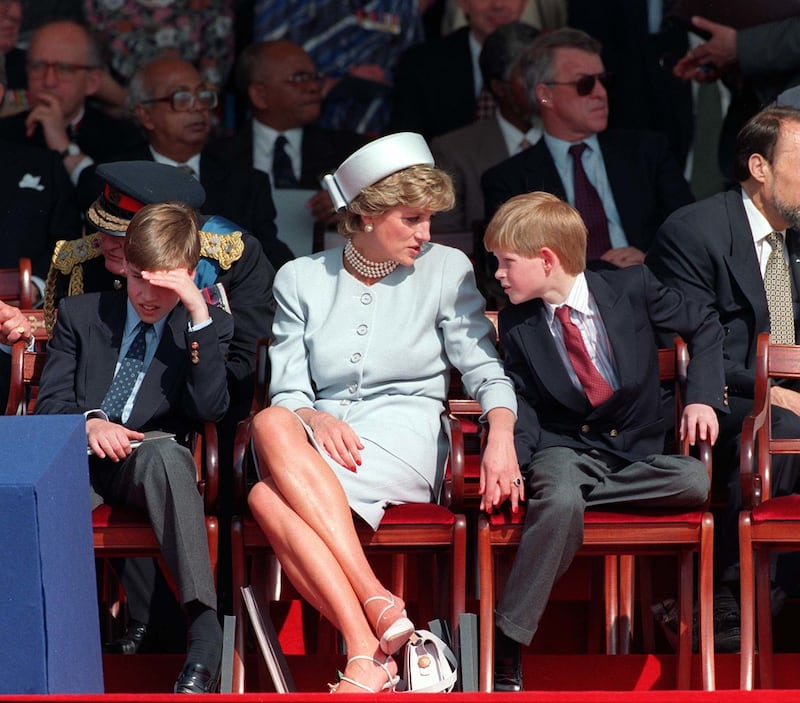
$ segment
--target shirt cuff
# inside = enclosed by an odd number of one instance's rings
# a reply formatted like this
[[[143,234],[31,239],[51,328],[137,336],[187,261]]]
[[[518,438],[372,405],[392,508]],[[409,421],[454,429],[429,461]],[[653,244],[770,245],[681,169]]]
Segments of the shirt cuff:
[[[207,327],[212,324],[213,318],[209,317],[207,320],[195,326],[190,323],[189,322],[188,329],[189,332],[195,332],[203,329]]]

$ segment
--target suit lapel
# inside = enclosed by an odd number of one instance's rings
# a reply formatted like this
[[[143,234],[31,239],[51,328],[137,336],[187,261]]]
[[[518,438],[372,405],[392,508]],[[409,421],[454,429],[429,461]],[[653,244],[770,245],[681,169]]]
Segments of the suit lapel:
[[[628,154],[624,143],[614,139],[614,135],[604,131],[597,136],[608,181],[620,220],[623,232],[632,233],[637,231],[643,219],[641,212],[642,198],[636,196],[637,191],[642,185],[631,180],[633,172],[630,167]]]
[[[724,259],[731,275],[744,294],[754,310],[758,329],[769,329],[769,318],[763,281],[753,241],[753,237],[744,208],[741,193],[737,190],[726,193],[725,204],[728,211],[727,219],[730,223],[730,248]]]
[[[639,377],[638,368],[639,353],[632,353],[628,346],[631,338],[631,327],[634,322],[634,311],[629,299],[618,295],[610,285],[601,277],[588,270],[586,274],[588,287],[595,301],[614,354],[614,364],[620,386],[630,385]]]
[[[126,314],[126,294],[121,292],[99,296],[98,313],[97,317],[90,325],[87,343],[90,350],[98,350],[98,353],[93,355],[89,372],[92,376],[91,383],[87,378],[87,403],[89,407],[99,408],[113,381],[121,346]]]
[[[555,163],[543,137],[535,145],[529,148],[523,153],[526,157],[524,161],[524,181],[527,192],[536,191],[545,191],[553,194],[562,199],[566,200],[566,191],[556,168]]]
[[[520,347],[528,358],[528,368],[536,369],[541,382],[550,394],[566,407],[583,410],[588,402],[584,394],[577,389],[573,384],[559,354],[548,324],[544,305],[540,300],[535,313],[527,319],[525,325],[519,327]]]

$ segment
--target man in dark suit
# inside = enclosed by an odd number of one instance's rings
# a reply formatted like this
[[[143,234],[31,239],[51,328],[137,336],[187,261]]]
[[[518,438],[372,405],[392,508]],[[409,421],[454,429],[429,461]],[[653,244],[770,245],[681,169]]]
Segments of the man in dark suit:
[[[502,686],[520,687],[519,643],[530,644],[555,582],[565,572],[583,541],[583,511],[590,506],[626,504],[653,507],[701,506],[708,494],[710,480],[703,464],[692,457],[663,455],[665,433],[658,368],[657,330],[681,335],[690,346],[691,358],[681,432],[693,445],[698,438],[714,442],[719,428],[715,410],[725,412],[722,360],[722,331],[716,313],[661,285],[645,266],[585,273],[586,228],[576,210],[549,193],[536,192],[517,196],[501,207],[487,228],[485,243],[498,259],[497,277],[512,303],[501,311],[498,321],[506,371],[515,383],[519,406],[514,441],[524,478],[511,500],[528,498],[526,520],[518,553],[496,612],[497,642],[496,678]]]
[[[524,94],[523,82],[514,67],[522,51],[530,45],[539,34],[539,30],[522,22],[512,22],[498,28],[487,37],[482,47],[479,60],[483,82],[492,94],[498,108],[494,115],[434,138],[431,142],[431,150],[438,166],[453,176],[456,202],[452,210],[438,214],[431,223],[435,232],[467,232],[472,230],[473,223],[483,219],[483,198],[479,180],[487,169],[536,143],[542,135],[541,121]]]
[[[60,21],[42,25],[32,36],[27,54],[28,99],[32,109],[0,119],[0,137],[16,142],[43,146],[55,152],[75,186],[82,171],[93,163],[107,161],[113,153],[144,143],[143,137],[133,121],[114,118],[86,103],[87,98],[95,94],[100,85],[103,63],[101,50],[87,29],[72,21]]]
[[[469,25],[459,29],[444,37],[412,46],[402,54],[395,69],[393,104],[389,131],[412,131],[420,133],[428,139],[469,124],[479,117],[485,116],[480,108],[482,84],[478,61],[481,46],[488,35],[500,26],[519,19],[525,5],[525,0],[499,0],[489,3],[482,0],[458,0]],[[491,107],[491,96],[484,92],[484,98]]]
[[[487,171],[482,178],[486,217],[490,218],[499,205],[515,194],[539,190],[553,193],[576,207],[583,217],[589,230],[588,254],[590,261],[621,267],[642,263],[658,227],[668,214],[693,200],[689,187],[682,175],[663,135],[642,131],[607,130],[608,104],[605,84],[608,79],[600,54],[601,45],[583,32],[566,28],[540,36],[520,58],[520,65],[531,99],[538,104],[544,127],[544,136],[535,146]]]
[[[209,150],[240,168],[256,168],[269,176],[273,189],[289,188],[318,190],[307,204],[315,221],[328,222],[334,209],[329,196],[320,185],[323,174],[335,169],[345,159],[369,140],[356,132],[326,129],[318,126],[322,101],[322,78],[308,52],[286,39],[254,44],[244,49],[238,60],[236,72],[237,90],[247,98],[253,118],[238,134],[211,144]],[[276,140],[283,137],[280,155],[276,156]],[[285,169],[281,172],[281,158]]]
[[[147,159],[190,170],[206,190],[205,210],[229,219],[248,231],[259,240],[269,261],[276,270],[294,256],[288,246],[277,238],[274,207],[268,178],[250,167],[234,166],[205,148],[211,131],[211,111],[217,104],[218,97],[214,88],[205,84],[196,68],[184,60],[173,58],[160,58],[145,64],[134,75],[129,85],[129,101],[139,122],[146,134],[149,145],[119,153],[118,159],[136,160]],[[98,182],[84,180],[81,184],[82,203],[89,204],[99,193]]]
[[[738,582],[738,546],[737,519],[741,504],[738,473],[740,436],[743,418],[751,409],[754,391],[756,342],[759,333],[768,332],[783,343],[800,344],[800,297],[800,110],[784,107],[766,109],[749,120],[736,139],[736,177],[741,187],[713,196],[677,211],[664,222],[647,257],[647,265],[665,284],[682,290],[687,297],[717,311],[724,329],[725,372],[731,413],[721,421],[720,438],[714,453],[714,478],[727,489],[728,503],[726,512],[718,518],[715,529],[717,581],[736,593]],[[800,437],[800,389],[793,385],[773,389],[772,423],[776,436]],[[794,456],[775,456],[772,461],[772,495],[785,495],[800,492],[800,464]],[[733,603],[728,616],[731,647],[738,646],[738,607]],[[783,277],[775,289],[781,296],[769,298],[766,291],[767,281],[779,274]],[[790,311],[788,321],[778,314],[781,309]]]
[[[175,693],[204,693],[213,691],[219,674],[222,636],[216,610],[216,595],[208,549],[202,498],[197,488],[193,455],[184,445],[193,423],[221,420],[228,407],[229,397],[225,377],[225,354],[234,329],[232,316],[208,304],[192,278],[199,260],[200,244],[194,211],[186,204],[172,203],[146,206],[139,211],[128,227],[124,252],[128,292],[118,291],[65,298],[61,304],[36,404],[37,414],[82,413],[86,418],[87,445],[91,451],[90,474],[94,506],[104,502],[133,505],[147,510],[165,561],[177,585],[189,621],[187,659],[175,685]],[[147,440],[135,449],[132,442],[145,440],[146,430],[167,431],[176,437]]]

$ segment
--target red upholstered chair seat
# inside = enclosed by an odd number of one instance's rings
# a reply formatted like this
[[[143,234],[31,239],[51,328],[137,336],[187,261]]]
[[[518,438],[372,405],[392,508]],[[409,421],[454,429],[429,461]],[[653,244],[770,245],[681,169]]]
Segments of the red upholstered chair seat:
[[[758,505],[751,510],[751,523],[756,524],[763,523],[769,521],[792,521],[800,523],[800,495],[792,495],[773,498]]]

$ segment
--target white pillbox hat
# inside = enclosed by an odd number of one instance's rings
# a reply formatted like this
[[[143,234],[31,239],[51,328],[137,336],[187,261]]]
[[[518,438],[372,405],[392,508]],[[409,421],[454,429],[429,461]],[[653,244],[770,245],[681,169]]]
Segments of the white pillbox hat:
[[[325,175],[323,179],[323,185],[329,193],[336,211],[341,211],[358,195],[361,190],[398,171],[414,165],[434,165],[434,160],[426,141],[420,134],[409,132],[403,132],[385,136],[367,144],[355,152],[344,161],[334,173]]]

